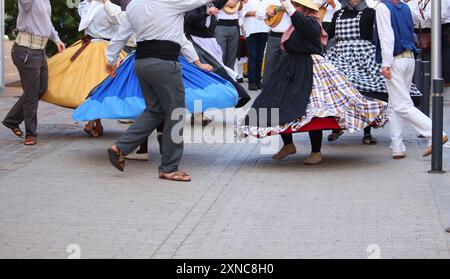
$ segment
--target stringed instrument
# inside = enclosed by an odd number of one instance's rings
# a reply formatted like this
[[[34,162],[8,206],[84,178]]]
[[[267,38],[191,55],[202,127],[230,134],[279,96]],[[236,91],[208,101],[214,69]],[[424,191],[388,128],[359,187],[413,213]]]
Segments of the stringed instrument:
[[[236,4],[233,6],[227,6],[223,7],[224,12],[226,12],[228,14],[234,14],[237,10],[238,12],[239,6],[240,8],[241,1],[236,1]]]
[[[322,4],[319,7],[318,15],[321,21],[323,21],[323,19],[327,11],[328,6],[331,5],[334,7],[336,6],[334,0],[330,1],[326,0],[324,0]]]
[[[274,27],[276,27],[282,20],[285,13],[284,7],[276,5],[269,5],[267,9],[268,12],[272,12],[274,15],[264,20],[266,24],[267,25],[273,28]]]

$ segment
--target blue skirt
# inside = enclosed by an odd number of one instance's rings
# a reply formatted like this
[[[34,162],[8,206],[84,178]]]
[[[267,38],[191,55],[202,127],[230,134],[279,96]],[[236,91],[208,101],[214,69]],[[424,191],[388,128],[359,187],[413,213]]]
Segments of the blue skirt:
[[[133,52],[125,59],[117,70],[116,78],[108,77],[100,84],[92,90],[87,100],[74,111],[73,118],[76,121],[85,121],[99,119],[136,119],[146,107],[145,103],[139,83],[134,71],[135,53]],[[234,86],[229,82],[215,74],[203,71],[194,65],[187,62],[184,58],[180,56],[179,61],[182,67],[182,73],[185,89],[185,100],[187,110],[192,113],[197,112],[203,112],[209,109],[221,109],[233,107],[237,104],[238,98],[238,94]],[[201,107],[197,104],[201,101]],[[196,107],[193,103],[197,103]]]

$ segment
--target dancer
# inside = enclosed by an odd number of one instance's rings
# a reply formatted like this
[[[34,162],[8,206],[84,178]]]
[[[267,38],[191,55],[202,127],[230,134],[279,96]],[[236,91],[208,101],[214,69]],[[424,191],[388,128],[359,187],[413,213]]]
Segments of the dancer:
[[[309,131],[312,151],[303,163],[313,165],[322,163],[321,149],[322,137],[322,130],[338,126],[351,132],[360,130],[369,125],[382,126],[387,119],[385,113],[386,103],[367,100],[326,60],[320,54],[327,41],[327,36],[320,23],[317,13],[318,8],[312,0],[293,0],[292,4],[284,0],[280,0],[290,17],[293,25],[284,33],[281,42],[282,48],[288,53],[276,65],[271,76],[271,82],[262,91],[253,104],[257,118],[253,118],[254,111],[249,113],[246,119],[246,125],[239,128],[238,133],[244,136],[252,135],[258,137],[281,134],[284,144],[283,148],[272,159],[282,159],[291,154],[297,153],[293,142],[292,133],[305,131]],[[263,127],[264,115],[264,108],[267,112],[269,127]],[[278,108],[279,116],[277,121],[271,111],[272,108]]]
[[[218,21],[216,31],[216,38],[218,43],[222,49],[223,54],[222,59],[225,65],[229,68],[233,69],[235,65],[238,51],[239,39],[239,14],[242,9],[242,5],[248,1],[246,0],[230,0],[226,3],[225,7],[220,10],[217,15]]]
[[[382,74],[385,79],[387,90],[389,95],[391,143],[392,155],[394,159],[403,159],[406,155],[406,148],[403,142],[403,127],[405,122],[410,124],[417,132],[428,140],[428,145],[423,154],[424,157],[431,155],[432,151],[431,143],[432,131],[432,120],[415,107],[409,93],[410,91],[415,66],[414,53],[417,53],[413,38],[414,32],[411,12],[407,4],[403,3],[399,0],[384,0],[377,5],[376,10],[377,40],[376,40],[377,62],[381,63],[382,67]],[[449,140],[447,136],[444,132],[442,140],[444,144]]]
[[[177,61],[180,51],[188,62],[194,62],[202,69],[210,71],[213,67],[201,63],[192,45],[183,34],[184,13],[206,4],[209,0],[188,0],[172,2],[161,0],[134,0],[128,5],[126,16],[118,34],[111,40],[107,53],[108,61],[107,70],[114,76],[116,71],[119,54],[132,34],[136,32],[137,44],[135,70],[145,102],[146,107],[139,117],[108,151],[110,161],[119,171],[124,171],[125,165],[124,156],[132,152],[159,126],[164,123],[162,142],[162,160],[159,170],[159,178],[169,180],[186,182],[191,181],[191,177],[185,172],[179,171],[178,167],[183,151],[183,131],[182,126],[184,115],[181,115],[179,119],[173,119],[173,112],[185,108],[185,97],[180,65]],[[155,13],[163,15],[164,21],[157,17]],[[173,129],[179,129],[176,133]]]
[[[262,0],[260,4],[256,13],[256,17],[260,20],[267,20],[268,18],[272,18],[278,15],[278,13],[282,13],[281,20],[277,23],[272,24],[270,27],[270,31],[268,35],[267,45],[265,55],[265,59],[263,79],[263,86],[266,86],[271,79],[271,75],[275,66],[286,54],[280,47],[281,39],[283,34],[291,25],[290,16],[283,10],[279,0]],[[277,10],[277,13],[274,11]]]
[[[60,39],[51,21],[51,6],[49,0],[37,1],[18,0],[18,9],[17,26],[18,34],[11,51],[11,56],[14,64],[17,68],[19,73],[22,86],[24,92],[2,122],[7,128],[11,129],[14,134],[19,137],[23,137],[24,133],[19,126],[22,122],[25,122],[25,145],[35,145],[37,142],[37,113],[39,100],[43,95],[47,89],[48,81],[48,66],[45,51],[45,47],[49,39],[53,41],[57,47],[59,52],[63,52],[66,48]]]
[[[375,48],[373,34],[374,34],[375,10],[368,7],[366,0],[344,0],[341,10],[337,11],[334,16],[331,24],[327,30],[326,30],[330,38],[336,38],[337,43],[327,51],[325,58],[333,64],[336,68],[342,72],[358,91],[367,97],[373,98],[387,102],[388,96],[385,81],[380,71],[381,65],[375,61]],[[377,140],[372,135],[370,126],[364,129],[364,134],[362,139],[362,143],[370,145],[377,144]],[[341,130],[334,130],[328,137],[328,142],[336,141],[344,132]],[[414,85],[410,90],[412,97],[413,95],[417,104],[420,100],[421,94]]]
[[[122,12],[121,7],[107,0],[87,0],[80,3],[78,8],[78,12],[81,18],[79,26],[79,31],[84,31],[85,37],[70,47],[62,54],[55,55],[49,59],[49,84],[48,89],[43,98],[44,101],[64,107],[71,108],[76,108],[85,100],[91,90],[107,77],[107,73],[104,67],[106,61],[105,54],[108,42],[117,32],[122,21]],[[87,122],[84,131],[90,136],[95,138],[103,135],[103,127],[100,119]],[[119,55],[121,60],[125,57],[127,53],[123,52]]]
[[[236,106],[238,108],[243,106],[251,99],[245,89],[236,82],[237,74],[234,70],[226,66],[222,60],[223,53],[221,48],[217,42],[215,35],[217,24],[217,15],[220,9],[224,7],[228,0],[216,0],[211,3],[185,13],[185,19],[184,28],[186,36],[193,44],[196,51],[197,52],[202,63],[205,63],[213,66],[213,72],[232,83],[239,94],[239,100]],[[206,117],[202,121],[204,125],[210,122]]]
[[[265,23],[256,17],[256,12],[260,4],[260,0],[248,0],[248,2],[243,5],[243,13],[245,16],[243,25],[244,26],[248,48],[248,69],[247,74],[249,82],[248,87],[249,90],[256,91],[262,88],[261,78],[262,78],[261,74],[262,66],[267,40],[269,28]]]

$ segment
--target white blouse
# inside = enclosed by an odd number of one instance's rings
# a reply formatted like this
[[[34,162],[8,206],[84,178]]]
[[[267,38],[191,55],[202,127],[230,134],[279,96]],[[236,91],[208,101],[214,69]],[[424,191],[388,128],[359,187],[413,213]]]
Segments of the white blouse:
[[[85,34],[98,39],[110,39],[118,33],[120,25],[122,22],[123,14],[121,7],[108,1],[104,4],[102,9],[99,9],[97,13],[94,17],[92,21],[89,25],[85,30]],[[79,4],[78,11],[79,15],[81,16],[86,5],[88,1],[84,1]]]

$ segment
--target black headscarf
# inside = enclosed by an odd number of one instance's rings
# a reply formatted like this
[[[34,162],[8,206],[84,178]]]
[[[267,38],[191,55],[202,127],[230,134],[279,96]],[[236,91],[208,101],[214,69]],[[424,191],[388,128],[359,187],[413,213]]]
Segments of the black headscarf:
[[[368,7],[366,0],[361,0],[358,4],[354,5],[351,0],[343,0],[342,4],[342,8],[345,9],[352,10],[356,10],[361,11]]]

